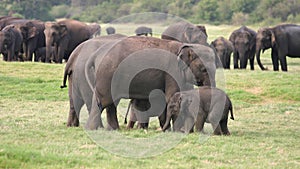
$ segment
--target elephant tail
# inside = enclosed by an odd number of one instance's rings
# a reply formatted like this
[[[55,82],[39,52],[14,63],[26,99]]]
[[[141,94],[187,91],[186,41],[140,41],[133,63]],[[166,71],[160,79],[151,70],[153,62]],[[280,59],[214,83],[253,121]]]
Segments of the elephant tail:
[[[230,99],[228,97],[229,103],[229,107],[230,115],[231,115],[230,119],[234,120],[233,109],[232,103]]]
[[[127,111],[125,117],[124,124],[127,124],[127,118],[129,111],[130,108],[132,103],[132,100],[131,100],[128,105]]]
[[[60,86],[60,88],[66,88],[67,87],[66,83],[68,76],[70,76],[72,74],[72,70],[68,68],[70,68],[67,63],[64,73],[63,81],[63,85]]]

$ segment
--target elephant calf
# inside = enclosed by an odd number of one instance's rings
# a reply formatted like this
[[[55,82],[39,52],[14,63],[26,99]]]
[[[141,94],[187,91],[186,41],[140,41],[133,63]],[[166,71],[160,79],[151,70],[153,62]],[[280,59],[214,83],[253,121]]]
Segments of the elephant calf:
[[[226,135],[230,135],[227,125],[229,110],[231,113],[231,119],[234,120],[231,100],[229,98],[224,91],[219,89],[207,86],[205,86],[195,89],[182,92],[178,92],[173,95],[168,104],[167,111],[167,120],[163,128],[164,132],[168,127],[172,117],[173,123],[173,130],[188,133],[193,130],[195,124],[197,132],[203,131],[203,127],[205,122],[210,122],[214,130],[214,135],[219,135],[223,134]]]

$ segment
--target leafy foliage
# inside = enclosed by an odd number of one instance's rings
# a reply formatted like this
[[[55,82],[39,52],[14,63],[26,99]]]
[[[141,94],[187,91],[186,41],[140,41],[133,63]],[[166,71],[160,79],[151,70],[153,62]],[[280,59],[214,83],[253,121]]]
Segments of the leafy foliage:
[[[160,12],[175,15],[197,23],[201,22],[213,24],[244,24],[263,23],[268,24],[280,22],[300,22],[299,16],[300,12],[300,0],[169,0],[165,1],[155,0],[150,1],[146,0],[63,0],[59,1],[53,0],[28,0],[24,1],[18,0],[2,0],[0,7],[0,15],[15,15],[30,19],[51,20],[55,18],[64,17],[76,19],[89,22],[110,22],[120,17],[134,13],[149,12]]]

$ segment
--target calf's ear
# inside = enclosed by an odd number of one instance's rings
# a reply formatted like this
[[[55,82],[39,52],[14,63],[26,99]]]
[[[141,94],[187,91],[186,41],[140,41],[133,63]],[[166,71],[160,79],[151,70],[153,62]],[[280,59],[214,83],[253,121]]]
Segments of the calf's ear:
[[[189,55],[190,53],[186,51],[190,46],[186,44],[184,44],[179,48],[177,56],[178,65],[180,69],[181,70],[185,70],[189,65]]]

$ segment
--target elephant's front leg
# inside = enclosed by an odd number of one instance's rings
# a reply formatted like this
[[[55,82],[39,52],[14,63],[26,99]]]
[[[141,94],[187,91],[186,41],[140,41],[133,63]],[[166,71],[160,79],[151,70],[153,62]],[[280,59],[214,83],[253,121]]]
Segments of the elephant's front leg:
[[[286,56],[279,56],[280,60],[281,68],[282,71],[288,71],[287,66]]]
[[[117,116],[117,112],[116,107],[114,103],[113,103],[106,108],[107,116],[107,122],[108,124],[107,129],[110,130],[114,130],[119,129],[119,125]]]
[[[279,71],[279,66],[278,55],[277,51],[276,51],[272,49],[271,55],[273,67],[274,72],[275,71]]]
[[[234,55],[234,69],[239,69],[238,63],[239,55],[238,57],[238,53],[239,52],[235,51],[233,57]]]
[[[250,69],[253,70],[254,70],[254,57],[252,58],[250,58]]]

